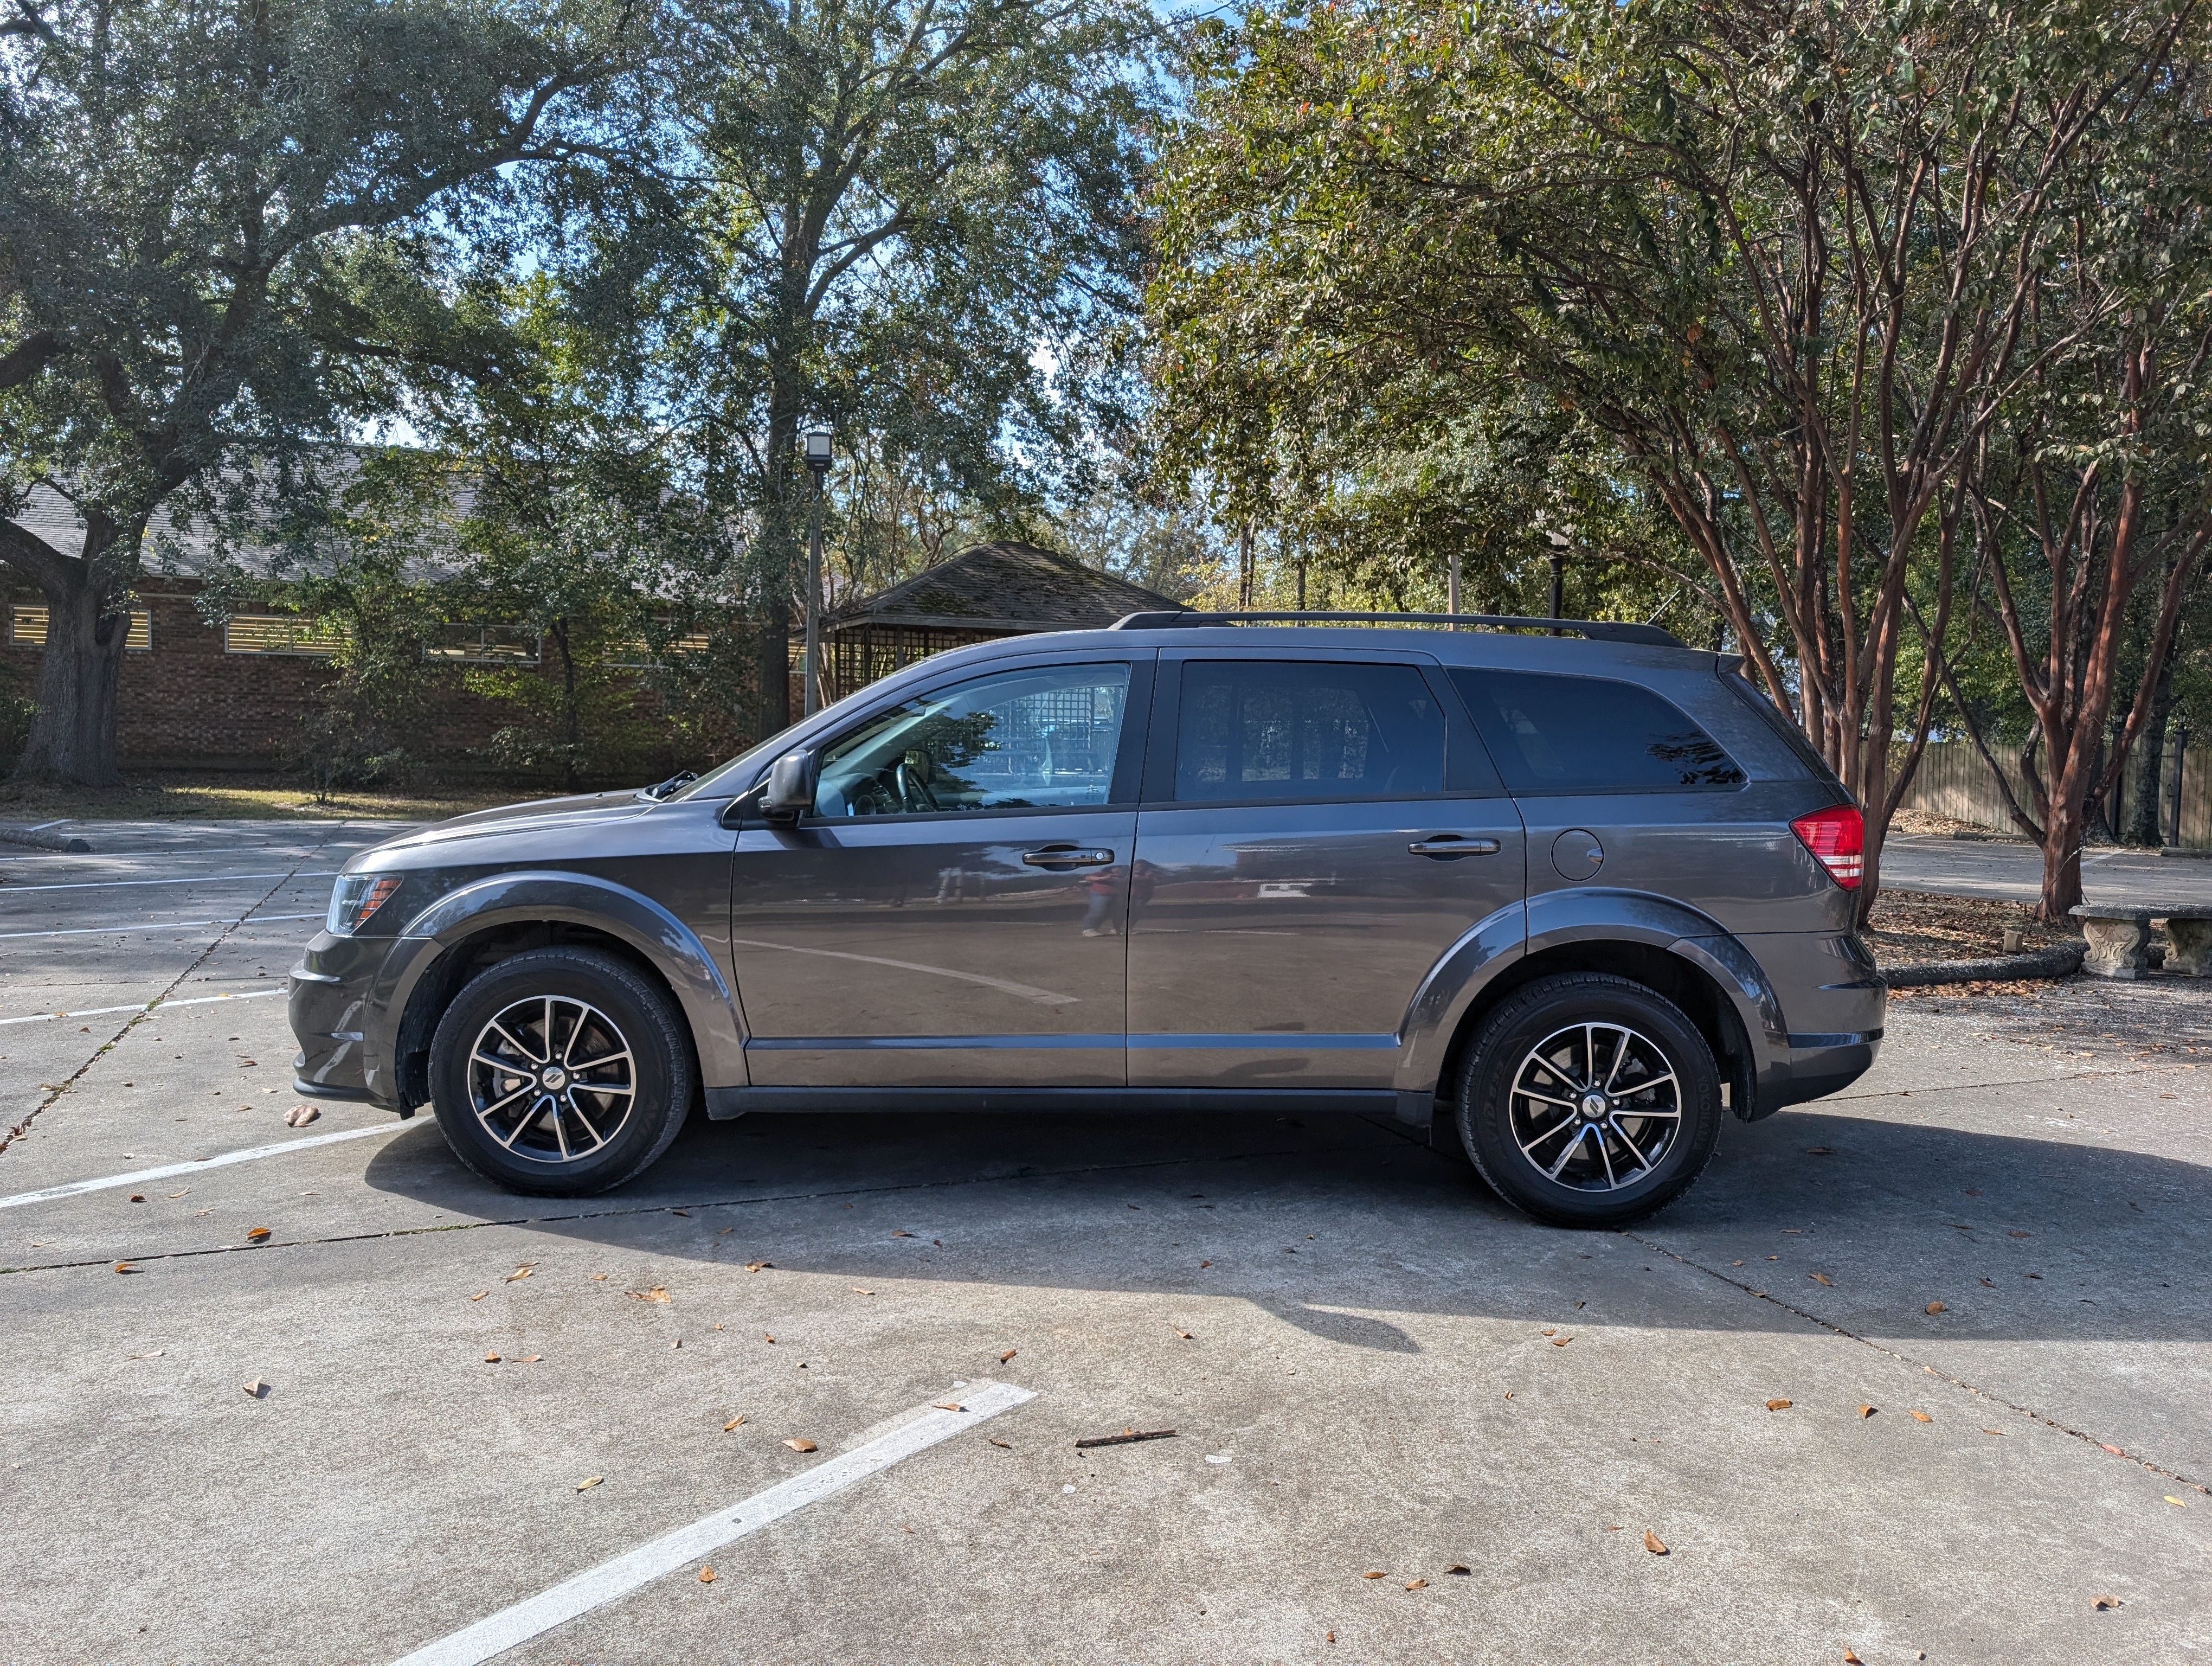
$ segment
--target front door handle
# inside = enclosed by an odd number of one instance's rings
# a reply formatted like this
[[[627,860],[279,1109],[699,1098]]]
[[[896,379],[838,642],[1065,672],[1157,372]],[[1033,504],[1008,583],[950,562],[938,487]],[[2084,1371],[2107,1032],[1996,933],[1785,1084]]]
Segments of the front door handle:
[[[1469,837],[1448,833],[1437,835],[1407,846],[1410,854],[1449,859],[1469,855],[1498,854],[1502,848],[1501,841],[1492,837]]]
[[[1021,860],[1027,866],[1051,868],[1092,866],[1110,865],[1115,860],[1115,853],[1109,849],[1078,848],[1072,846],[1054,846],[1024,853]]]

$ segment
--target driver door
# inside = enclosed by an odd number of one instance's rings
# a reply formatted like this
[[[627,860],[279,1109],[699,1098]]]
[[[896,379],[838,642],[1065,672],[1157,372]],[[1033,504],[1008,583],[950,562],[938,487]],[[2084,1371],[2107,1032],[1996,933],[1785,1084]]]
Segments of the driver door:
[[[732,860],[732,954],[749,1031],[746,1065],[756,1087],[1118,1087],[1126,1084],[1126,923],[1137,787],[1152,678],[1151,657],[1103,657],[998,663],[880,707],[823,746],[813,810],[794,828],[744,827]]]

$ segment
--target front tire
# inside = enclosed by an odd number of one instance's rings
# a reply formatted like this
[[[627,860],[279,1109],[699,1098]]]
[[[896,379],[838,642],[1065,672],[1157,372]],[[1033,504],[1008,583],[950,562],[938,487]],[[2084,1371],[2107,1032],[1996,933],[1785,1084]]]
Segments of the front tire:
[[[1486,1182],[1504,1200],[1541,1221],[1565,1226],[1609,1227],[1646,1218],[1688,1189],[1716,1151],[1723,1110],[1717,1070],[1711,1049],[1681,1010],[1650,988],[1616,976],[1579,972],[1542,979],[1512,994],[1485,1018],[1465,1052],[1458,1084],[1457,1121],[1467,1153]]]
[[[507,1189],[534,1195],[580,1196],[602,1192],[633,1178],[660,1157],[679,1131],[693,1097],[695,1073],[689,1038],[672,998],[649,975],[615,956],[594,950],[556,946],[519,954],[489,967],[465,985],[440,1019],[430,1049],[429,1075],[435,1119],[447,1144],[469,1168]]]

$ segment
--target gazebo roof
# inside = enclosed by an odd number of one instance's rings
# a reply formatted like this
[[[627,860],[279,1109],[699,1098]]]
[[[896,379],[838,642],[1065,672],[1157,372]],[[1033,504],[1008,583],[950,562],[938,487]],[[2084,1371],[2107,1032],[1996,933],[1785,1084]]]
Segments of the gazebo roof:
[[[823,628],[833,632],[869,626],[963,630],[986,635],[1102,628],[1133,611],[1182,611],[1184,605],[1140,586],[1085,565],[1071,556],[1020,541],[995,540],[970,546],[908,580],[837,608],[826,617]]]

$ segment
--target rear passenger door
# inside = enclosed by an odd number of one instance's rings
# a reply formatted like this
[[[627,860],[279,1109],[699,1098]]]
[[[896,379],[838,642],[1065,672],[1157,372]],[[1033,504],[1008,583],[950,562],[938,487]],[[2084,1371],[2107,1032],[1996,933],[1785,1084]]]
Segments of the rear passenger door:
[[[1750,782],[1735,761],[1683,708],[1705,689],[1684,685],[1680,704],[1656,687],[1619,678],[1493,667],[1466,667],[1449,672],[1515,798],[1528,832],[1532,938],[1541,937],[1544,897],[1582,888],[1628,889],[1678,899],[1709,914],[1733,932],[1770,930],[1802,893],[1802,885],[1782,885],[1796,871],[1777,842],[1791,839],[1781,800]],[[1708,672],[1687,677],[1718,687]]]
[[[1401,1022],[1413,993],[1433,964],[1475,922],[1522,901],[1525,861],[1521,823],[1449,688],[1423,656],[1311,652],[1237,654],[1198,649],[1163,654],[1139,821],[1129,917],[1129,1085],[1136,1087],[1389,1089]]]

